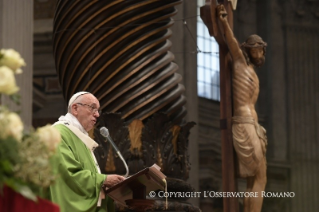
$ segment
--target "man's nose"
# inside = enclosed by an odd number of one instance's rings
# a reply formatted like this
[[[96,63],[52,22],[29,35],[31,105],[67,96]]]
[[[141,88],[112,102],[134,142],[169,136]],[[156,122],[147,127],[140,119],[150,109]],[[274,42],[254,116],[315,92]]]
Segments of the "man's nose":
[[[100,115],[98,111],[97,110],[94,114],[93,113],[94,117],[99,117]]]

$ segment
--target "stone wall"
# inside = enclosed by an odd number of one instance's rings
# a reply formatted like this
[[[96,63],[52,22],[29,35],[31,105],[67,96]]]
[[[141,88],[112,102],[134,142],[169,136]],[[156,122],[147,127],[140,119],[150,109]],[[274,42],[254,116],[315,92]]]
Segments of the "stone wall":
[[[21,117],[26,129],[31,128],[32,118],[32,113],[30,112],[32,109],[32,87],[33,65],[33,43],[32,45],[33,37],[33,2],[16,0],[0,0],[0,48],[12,48],[19,52],[27,65],[26,67],[22,67],[23,73],[16,76],[17,85],[21,88],[18,93],[21,97],[21,104],[17,105],[8,98],[3,95],[0,100],[1,104],[6,105],[13,111],[20,111]]]

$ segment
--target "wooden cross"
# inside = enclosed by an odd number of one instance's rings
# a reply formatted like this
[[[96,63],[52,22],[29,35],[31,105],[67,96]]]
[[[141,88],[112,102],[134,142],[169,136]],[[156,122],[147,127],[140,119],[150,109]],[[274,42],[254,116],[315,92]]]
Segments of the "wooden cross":
[[[219,45],[220,71],[220,121],[222,145],[222,187],[224,192],[236,192],[237,190],[235,158],[235,152],[233,147],[232,130],[231,117],[232,119],[232,89],[231,66],[231,60],[228,56],[228,48],[218,28],[216,13],[216,8],[217,4],[216,0],[206,0],[206,4],[200,8],[200,16],[207,27],[211,36],[214,36]],[[223,198],[223,212],[238,212],[239,210],[238,198],[227,198]],[[231,6],[236,7],[237,0],[232,0],[231,4],[226,0],[218,0],[218,4],[224,4],[228,14],[227,18],[231,28],[233,28],[233,15]]]

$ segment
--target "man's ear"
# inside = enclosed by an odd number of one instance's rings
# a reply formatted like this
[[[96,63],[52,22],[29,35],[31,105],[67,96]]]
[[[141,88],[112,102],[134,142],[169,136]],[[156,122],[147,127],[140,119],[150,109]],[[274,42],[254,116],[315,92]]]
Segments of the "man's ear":
[[[78,105],[77,104],[73,104],[71,108],[71,112],[73,115],[77,115],[78,113]]]

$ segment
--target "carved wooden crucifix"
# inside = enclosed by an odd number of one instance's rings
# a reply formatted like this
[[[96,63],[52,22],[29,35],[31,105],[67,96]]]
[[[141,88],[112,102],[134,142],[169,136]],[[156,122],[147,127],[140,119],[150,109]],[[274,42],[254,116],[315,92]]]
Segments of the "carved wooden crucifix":
[[[228,48],[222,36],[219,32],[216,17],[216,8],[217,4],[224,4],[228,14],[227,18],[232,29],[233,27],[233,17],[232,8],[235,9],[237,0],[232,0],[231,4],[226,0],[206,0],[206,4],[200,9],[200,16],[207,27],[211,36],[214,36],[219,45],[220,71],[220,121],[222,145],[222,187],[224,192],[237,192],[235,157],[235,152],[233,147],[232,128],[231,122],[232,114],[232,89],[231,64],[231,60],[228,56]],[[238,212],[239,210],[238,198],[223,198],[223,212]]]

